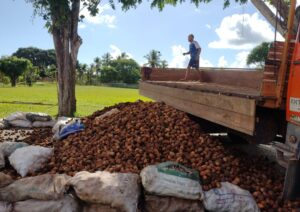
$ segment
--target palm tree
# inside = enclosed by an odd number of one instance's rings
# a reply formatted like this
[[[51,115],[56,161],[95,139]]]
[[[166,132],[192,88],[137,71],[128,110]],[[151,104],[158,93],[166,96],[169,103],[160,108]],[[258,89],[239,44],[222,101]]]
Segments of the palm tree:
[[[152,68],[160,67],[161,65],[161,61],[160,56],[161,58],[161,54],[160,52],[155,50],[151,50],[148,55],[144,56],[147,60],[148,62],[144,65],[150,66]]]
[[[78,73],[78,77],[77,79],[79,83],[83,83],[83,77],[84,75],[87,71],[87,64],[82,64],[78,62],[80,61],[77,61],[76,68]]]
[[[89,68],[87,70],[87,84],[90,85],[92,84],[92,79],[94,72],[95,67],[94,64],[91,64]]]
[[[161,68],[163,68],[163,69],[168,67],[168,64],[166,60],[162,60],[161,63]]]
[[[101,69],[100,69],[102,61],[101,60],[99,57],[96,57],[94,60],[96,72],[97,77],[99,74],[100,76]]]
[[[113,58],[112,57],[110,53],[107,53],[103,55],[102,58],[102,65],[105,66],[109,66]]]
[[[129,59],[129,56],[124,52],[122,52],[121,55],[118,56],[117,59]]]

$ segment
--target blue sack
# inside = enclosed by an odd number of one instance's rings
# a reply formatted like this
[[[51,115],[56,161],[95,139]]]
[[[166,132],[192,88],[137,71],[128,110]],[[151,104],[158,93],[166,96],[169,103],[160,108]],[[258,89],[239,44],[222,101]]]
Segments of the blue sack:
[[[66,137],[71,134],[85,130],[84,129],[84,125],[79,121],[81,120],[75,120],[75,121],[70,123],[63,128],[61,130],[59,133],[59,139],[62,139]]]

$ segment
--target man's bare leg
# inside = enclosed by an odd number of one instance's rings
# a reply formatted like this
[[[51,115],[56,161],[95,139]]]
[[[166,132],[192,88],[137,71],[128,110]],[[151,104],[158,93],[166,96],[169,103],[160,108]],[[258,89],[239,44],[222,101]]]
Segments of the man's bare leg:
[[[185,74],[185,78],[183,79],[180,80],[182,81],[187,81],[189,74],[190,70],[190,66],[188,66]]]
[[[198,74],[198,81],[202,82],[203,80],[203,73],[204,72],[200,71],[199,67],[200,69],[200,59],[199,61],[198,59],[197,64],[198,62],[196,70]]]
[[[203,72],[199,70],[199,68],[196,69],[196,70],[198,74],[198,81],[202,82],[203,80]]]

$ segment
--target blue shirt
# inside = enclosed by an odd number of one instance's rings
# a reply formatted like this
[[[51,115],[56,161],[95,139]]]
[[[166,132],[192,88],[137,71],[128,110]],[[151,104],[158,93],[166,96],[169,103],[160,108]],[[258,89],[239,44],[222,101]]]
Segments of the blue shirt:
[[[199,44],[195,41],[194,41],[190,43],[189,49],[190,55],[192,60],[199,60],[200,47]]]

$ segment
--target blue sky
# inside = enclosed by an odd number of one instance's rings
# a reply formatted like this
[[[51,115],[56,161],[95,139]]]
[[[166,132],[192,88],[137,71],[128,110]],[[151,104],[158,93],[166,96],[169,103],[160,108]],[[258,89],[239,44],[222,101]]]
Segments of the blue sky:
[[[187,35],[192,32],[202,48],[200,66],[231,67],[245,67],[245,59],[251,49],[256,45],[264,41],[274,41],[274,31],[251,3],[241,5],[234,3],[228,8],[223,10],[222,0],[215,0],[208,4],[201,4],[198,8],[188,2],[175,7],[167,6],[161,13],[156,8],[150,9],[149,2],[142,3],[137,8],[124,12],[117,6],[116,10],[111,10],[105,2],[100,5],[100,14],[96,17],[91,17],[82,9],[82,13],[86,15],[86,19],[80,25],[79,33],[83,40],[83,44],[80,49],[78,58],[80,62],[90,64],[96,56],[101,56],[108,51],[115,57],[122,52],[126,52],[141,65],[146,62],[144,57],[151,49],[160,50],[162,58],[168,61],[170,67],[186,67],[189,56],[184,57],[181,53],[188,49]],[[22,0],[1,0],[0,15],[0,25],[1,29],[0,38],[0,56],[9,55],[16,51],[19,47],[27,47],[32,46],[44,49],[54,48],[51,36],[44,27],[44,21],[39,17],[33,17],[32,5]]]

